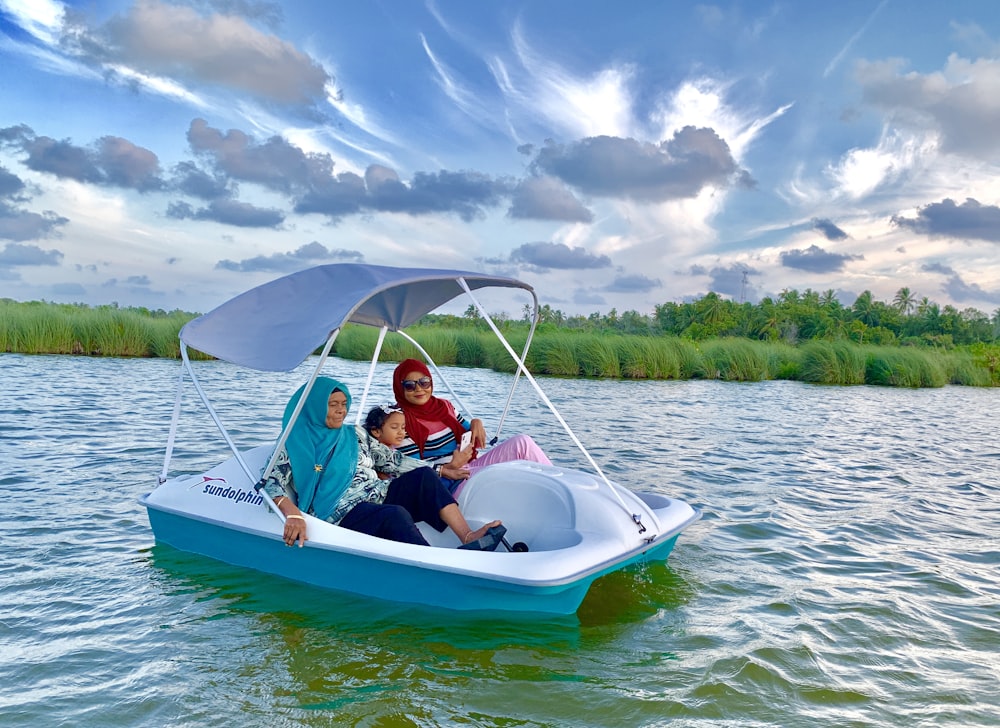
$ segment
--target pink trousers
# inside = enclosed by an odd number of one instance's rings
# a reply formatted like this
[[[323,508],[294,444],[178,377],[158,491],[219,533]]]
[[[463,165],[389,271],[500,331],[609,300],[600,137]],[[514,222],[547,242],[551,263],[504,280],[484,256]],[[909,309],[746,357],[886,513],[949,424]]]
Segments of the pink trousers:
[[[479,470],[493,464],[518,460],[527,460],[552,465],[550,460],[530,436],[518,434],[511,437],[499,443],[488,450],[479,454],[476,459],[466,465],[470,472],[470,477]],[[454,496],[458,494],[467,481],[462,481],[454,491]]]

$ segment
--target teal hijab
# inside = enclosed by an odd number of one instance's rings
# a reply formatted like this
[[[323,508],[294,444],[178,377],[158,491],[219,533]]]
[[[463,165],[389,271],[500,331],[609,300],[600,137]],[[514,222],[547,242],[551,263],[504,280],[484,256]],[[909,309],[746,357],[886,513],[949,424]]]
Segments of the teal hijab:
[[[355,428],[346,422],[338,429],[330,428],[326,425],[329,397],[337,389],[347,397],[347,409],[351,404],[351,396],[347,387],[339,381],[326,377],[318,377],[308,395],[305,403],[284,445],[291,464],[294,486],[298,496],[298,506],[304,512],[312,511],[317,517],[325,520],[331,515],[353,479],[358,464],[358,448]],[[283,427],[287,425],[304,389],[304,384],[290,398],[283,415]]]

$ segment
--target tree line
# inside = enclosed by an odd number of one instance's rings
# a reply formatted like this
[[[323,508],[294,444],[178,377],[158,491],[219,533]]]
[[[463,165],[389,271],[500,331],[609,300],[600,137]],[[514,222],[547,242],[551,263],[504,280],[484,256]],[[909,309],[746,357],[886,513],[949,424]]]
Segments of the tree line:
[[[540,307],[540,324],[542,330],[554,328],[642,335],[671,335],[695,341],[727,337],[736,337],[795,345],[812,340],[849,341],[860,344],[891,345],[919,345],[949,349],[957,346],[1000,342],[1000,307],[990,316],[975,308],[958,309],[950,305],[941,306],[925,297],[918,299],[908,287],[899,289],[892,302],[876,301],[870,291],[864,291],[849,307],[842,304],[831,289],[821,293],[808,288],[803,292],[788,288],[774,297],[766,297],[757,303],[740,303],[711,292],[689,302],[657,304],[651,316],[632,310],[619,314],[615,308],[603,315],[597,314],[568,316],[546,304]],[[479,318],[475,306],[470,306],[462,317],[431,314],[420,322],[426,325],[461,325]],[[493,315],[507,326],[514,324],[505,313]],[[529,321],[530,306],[524,305],[521,322]]]

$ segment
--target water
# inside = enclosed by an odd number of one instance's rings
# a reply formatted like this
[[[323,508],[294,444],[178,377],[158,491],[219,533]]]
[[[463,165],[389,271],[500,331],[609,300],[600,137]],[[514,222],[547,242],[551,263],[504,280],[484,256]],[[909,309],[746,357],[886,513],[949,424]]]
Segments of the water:
[[[51,726],[409,726],[1000,726],[1000,450],[995,423],[1000,391],[959,388],[916,390],[817,387],[791,383],[545,381],[546,391],[612,477],[683,498],[705,510],[704,518],[682,534],[670,561],[608,576],[596,583],[576,616],[538,619],[462,615],[358,598],[297,585],[155,545],[138,496],[152,488],[159,473],[179,367],[177,362],[0,355],[0,695],[0,726]],[[303,380],[302,374],[257,376],[217,362],[196,365],[241,446],[273,439],[284,401]],[[226,451],[188,386],[174,469],[201,470],[215,463]],[[507,375],[463,369],[456,378],[463,399],[479,391],[495,402],[506,389]],[[541,410],[530,388],[522,386],[507,432],[525,431]],[[582,461],[553,425],[532,430],[556,461]],[[333,371],[360,394],[368,366],[334,360]],[[378,399],[389,398],[387,365],[378,371]]]

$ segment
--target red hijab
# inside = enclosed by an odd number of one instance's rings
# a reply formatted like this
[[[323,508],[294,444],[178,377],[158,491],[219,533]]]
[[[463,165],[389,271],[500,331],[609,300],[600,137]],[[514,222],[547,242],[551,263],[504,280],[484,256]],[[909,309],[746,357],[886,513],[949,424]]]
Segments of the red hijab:
[[[447,401],[433,396],[424,405],[414,405],[407,401],[402,383],[405,377],[412,372],[416,371],[433,380],[431,373],[424,363],[415,359],[405,359],[394,369],[392,385],[398,406],[403,410],[407,434],[417,446],[422,458],[424,448],[429,432],[426,422],[440,422],[451,429],[455,436],[456,449],[465,430],[453,414],[453,409]]]

